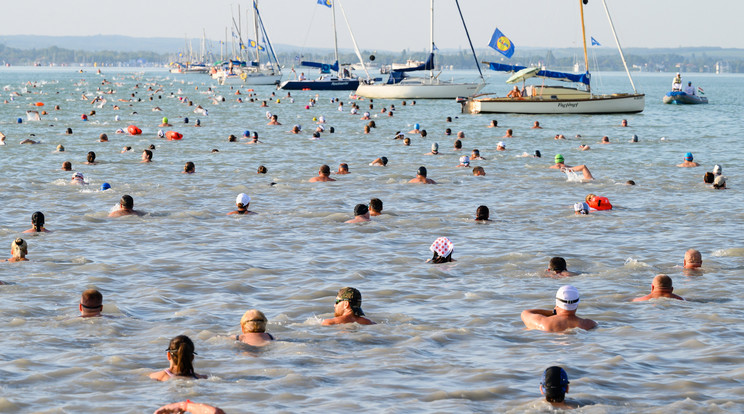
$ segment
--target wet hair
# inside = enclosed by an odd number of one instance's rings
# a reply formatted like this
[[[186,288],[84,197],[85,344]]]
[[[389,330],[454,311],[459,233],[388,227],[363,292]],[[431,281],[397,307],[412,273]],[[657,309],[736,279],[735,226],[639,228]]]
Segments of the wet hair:
[[[421,137],[424,138],[428,135],[426,130],[424,129],[425,130],[421,130],[420,133]]]
[[[184,335],[179,335],[171,340],[167,349],[176,368],[174,373],[175,375],[186,376],[188,375],[193,376],[195,375],[192,363],[195,354],[194,349],[194,345],[191,339]]]
[[[383,166],[386,166],[388,162],[388,159],[384,156],[380,158],[381,162],[382,162]]]
[[[481,172],[485,174],[485,171],[483,167],[481,166],[477,166],[473,168],[473,174],[475,175],[476,172],[482,173]]]
[[[123,195],[120,200],[120,202],[121,206],[125,209],[132,209],[134,204],[133,198],[129,195]]]
[[[446,122],[452,122],[452,120],[451,116],[447,116],[449,117],[446,117]]]
[[[549,266],[549,270],[555,271],[555,272],[559,273],[567,270],[567,265],[565,259],[561,257],[554,257],[550,259]]]
[[[411,139],[407,137],[405,138],[404,139],[404,145],[410,145],[411,140],[409,140]]]
[[[238,140],[237,139],[235,135],[231,134],[230,134],[228,138],[229,143],[230,142],[234,142]]]
[[[195,166],[193,162],[186,162],[185,166],[184,167],[184,172],[191,173],[191,172],[195,172]]]
[[[150,144],[148,148],[148,149],[152,150],[156,150],[154,149],[156,148],[154,144]]]
[[[22,258],[26,257],[27,251],[27,243],[21,238],[16,238],[11,245],[11,252],[14,257],[18,256]]]
[[[441,263],[452,262],[453,261],[452,256],[453,251],[446,256],[441,256],[436,252],[433,253],[433,256],[431,260],[431,263],[437,264]]]
[[[347,163],[341,163],[339,167],[340,167],[341,170],[348,171],[349,168]]]
[[[565,394],[567,390],[567,386],[569,383],[567,375],[561,367],[553,366],[546,369],[543,375],[543,378],[541,382],[545,395],[546,401],[553,403],[559,403],[565,401]]]
[[[540,158],[541,158],[541,152],[538,150],[536,150],[534,154],[535,157]]]
[[[258,167],[257,173],[262,174],[266,174],[267,172],[267,168],[264,166],[262,165]]]
[[[490,212],[488,207],[484,205],[482,205],[477,208],[476,213],[476,220],[488,220],[489,218]]]
[[[264,313],[256,309],[252,309],[245,312],[240,322],[243,332],[250,333],[262,333],[266,331],[266,325],[268,321]]]
[[[45,221],[45,217],[43,213],[39,211],[33,213],[31,219],[34,230],[38,232],[42,231]]]
[[[417,171],[417,175],[424,176],[422,177],[427,177],[427,170],[425,166],[420,166]]]
[[[334,127],[330,127],[329,129],[329,133],[331,133],[331,134],[335,133],[335,129]]]
[[[704,175],[704,183],[709,184],[713,184],[715,177],[716,176],[712,173],[714,172],[706,172]]]
[[[496,126],[498,126],[498,121],[494,119],[493,121],[492,119],[491,125]]]
[[[152,151],[148,149],[146,149],[143,151],[146,155],[147,160],[151,160],[153,155]]]
[[[108,137],[107,134],[103,133],[101,135],[100,133],[99,140],[102,141],[108,141]]]
[[[327,165],[322,165],[320,168],[320,172],[321,174],[326,176],[330,175],[330,167]]]
[[[445,135],[451,135],[451,130],[450,128],[446,128],[445,133]]]
[[[70,161],[64,161],[63,164],[62,169],[65,171],[70,171],[72,170],[72,166]]]
[[[631,180],[629,180],[625,183],[628,185],[636,185],[635,181]]]
[[[373,211],[377,212],[381,212],[383,209],[383,202],[378,198],[372,198],[369,204],[369,208]]]
[[[473,149],[472,153],[477,156],[480,156],[480,153],[478,149]]]
[[[72,129],[68,127],[66,130],[65,134],[70,135],[74,134],[73,133]]]
[[[454,144],[454,148],[459,149],[463,148],[462,147],[462,143],[459,139],[457,140],[456,140]]]
[[[370,129],[369,125],[365,125],[364,127],[364,131],[365,133],[369,133],[371,129]]]
[[[371,128],[376,128],[376,124],[374,120],[370,120],[367,125]]]
[[[102,307],[103,298],[101,293],[95,289],[87,289],[82,293],[81,300],[81,304],[86,308],[95,308]]]
[[[87,161],[90,163],[94,162],[96,157],[96,156],[95,152],[91,151],[87,153]]]
[[[368,213],[369,211],[368,207],[364,204],[357,204],[354,209],[354,214],[355,216],[364,215]]]

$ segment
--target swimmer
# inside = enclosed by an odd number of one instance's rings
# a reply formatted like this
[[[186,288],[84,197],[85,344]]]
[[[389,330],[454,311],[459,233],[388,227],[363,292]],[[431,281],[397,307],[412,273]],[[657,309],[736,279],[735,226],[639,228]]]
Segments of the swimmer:
[[[107,134],[103,133],[99,135],[99,139],[98,142],[108,142],[108,138]]]
[[[427,263],[437,264],[451,262],[457,261],[451,257],[454,249],[454,245],[447,237],[439,237],[434,241],[430,247],[430,251],[433,252],[433,257],[427,260]]]
[[[635,133],[631,138],[629,142],[634,143],[640,142],[639,141],[639,139],[637,135]]]
[[[32,213],[31,221],[32,223],[32,228],[24,231],[23,233],[30,233],[47,232],[51,232],[44,227],[45,221],[45,217],[43,213],[39,211]]]
[[[497,144],[496,151],[506,151],[506,148],[504,143],[502,142],[498,142]]]
[[[257,170],[257,174],[266,174],[268,171],[266,167],[262,165],[260,166],[259,166]]]
[[[556,278],[560,278],[574,276],[578,274],[567,270],[567,264],[565,259],[561,257],[554,257],[550,259],[548,269],[545,270],[545,276]]]
[[[94,165],[98,164],[95,160],[96,156],[95,152],[91,151],[87,153],[87,160],[84,164],[90,165]]]
[[[336,181],[336,180],[330,177],[330,167],[327,165],[322,165],[319,169],[317,177],[313,177],[308,180],[310,182],[323,182]]]
[[[554,140],[564,140],[566,139],[564,135],[562,134],[556,134],[554,138]]]
[[[255,144],[264,143],[258,139],[258,135],[257,132],[254,132],[252,137],[250,141],[249,141],[244,144]]]
[[[170,365],[167,369],[150,374],[149,377],[154,380],[165,381],[175,378],[202,379],[208,377],[205,375],[200,375],[195,372],[192,364],[195,353],[194,345],[190,338],[184,335],[179,335],[171,340],[168,347],[166,355]]]
[[[498,128],[498,121],[496,120],[492,120],[490,124],[489,123],[488,128]]]
[[[118,205],[118,209],[115,210],[109,213],[108,217],[119,217],[131,215],[142,216],[145,214],[144,212],[135,210],[133,209],[134,203],[133,198],[129,195],[123,195]]]
[[[556,366],[551,366],[545,370],[539,387],[541,394],[545,395],[545,400],[552,405],[553,408],[560,409],[571,409],[578,408],[579,405],[573,402],[566,402],[565,395],[569,390],[569,382],[567,374],[563,368]]]
[[[416,177],[410,180],[409,183],[434,184],[437,184],[434,180],[427,178],[427,170],[425,166],[422,166],[418,168]]]
[[[715,189],[726,189],[726,179],[723,175],[720,175],[716,176],[713,182],[712,187]]]
[[[167,117],[163,117],[162,120],[161,124],[157,125],[160,127],[170,127],[173,125],[169,124],[168,119]]]
[[[351,287],[346,287],[339,290],[334,305],[334,318],[322,320],[322,325],[327,326],[332,325],[352,323],[357,323],[363,325],[371,325],[376,323],[363,316],[365,315],[362,309],[362,296],[358,289]]]
[[[282,125],[282,124],[278,122],[278,115],[275,114],[271,116],[270,121],[266,124],[269,125]]]
[[[454,142],[454,146],[453,151],[458,151],[462,150],[462,142],[458,139]]]
[[[299,134],[301,131],[301,127],[298,125],[294,125],[291,130],[290,132],[293,134]]]
[[[61,144],[59,144],[56,148],[55,152],[64,152],[65,150],[64,146]]]
[[[438,152],[439,147],[438,143],[434,142],[436,143],[432,143],[430,152],[423,155],[440,155],[439,150]]]
[[[132,147],[130,146],[126,146],[122,148],[121,153],[125,153],[131,151],[132,151]]]
[[[562,332],[571,329],[578,328],[586,330],[590,330],[597,327],[597,323],[591,319],[577,318],[576,313],[580,299],[578,290],[574,287],[570,285],[564,285],[556,292],[555,301],[555,307],[549,310],[537,309],[529,309],[522,312],[521,318],[527,329],[535,329],[550,332]]]
[[[473,176],[485,176],[486,174],[484,168],[481,166],[477,166],[473,168]]]
[[[341,163],[339,166],[337,171],[336,174],[344,175],[345,174],[350,174],[348,164],[344,163]]]
[[[677,167],[683,167],[687,168],[692,167],[696,167],[700,166],[700,164],[696,162],[693,161],[693,155],[691,152],[687,152],[685,155],[683,163],[677,165]]]
[[[581,151],[586,151],[591,149],[589,145],[584,144],[580,144],[578,148]]]
[[[28,138],[19,142],[19,144],[38,144],[42,141],[35,141],[29,138]],[[33,134],[32,135],[33,137]]]
[[[581,171],[585,180],[593,180],[594,178],[589,170],[587,166],[583,165],[574,166],[574,167],[569,166],[564,163],[564,157],[560,154],[556,154],[555,159],[554,157],[555,164],[548,168],[555,169],[560,169],[562,172],[567,170],[573,172],[577,172]]]
[[[459,164],[455,167],[468,167],[469,169],[470,164],[470,160],[468,156],[464,155],[465,156],[461,156],[459,160]]]
[[[673,286],[672,279],[668,275],[660,274],[654,277],[651,288],[651,293],[642,297],[639,297],[632,300],[634,302],[645,301],[658,298],[668,298],[680,300],[684,300],[684,298],[673,293]]]
[[[627,127],[628,125],[628,121],[625,119],[624,118],[621,122],[621,127]]]
[[[476,210],[475,222],[483,222],[492,221],[489,219],[490,213],[489,208],[484,205],[480,205]]]
[[[534,123],[532,127],[530,128],[533,129],[542,129],[542,127],[540,125],[539,121],[534,121]]]
[[[195,173],[195,165],[194,163],[190,161],[185,163],[182,173],[192,174]]]
[[[266,332],[266,326],[268,321],[264,313],[258,310],[252,309],[245,312],[240,321],[242,334],[236,335],[235,339],[241,342],[252,346],[259,347],[269,345],[275,338],[271,334]]]
[[[222,409],[207,404],[199,403],[189,400],[178,402],[165,405],[157,409],[154,414],[178,414],[186,412],[196,414],[226,414]]]
[[[457,139],[461,139],[460,140],[465,138],[465,133],[462,131],[458,131],[457,135]]]
[[[480,160],[485,160],[485,158],[481,156],[479,150],[477,149],[473,149],[470,158],[471,161]]]
[[[91,317],[102,317],[101,313],[103,309],[103,298],[101,293],[95,289],[87,289],[82,293],[79,305],[80,316],[84,318]]]
[[[513,138],[513,130],[511,129],[507,129],[506,134],[501,138]]]
[[[151,163],[153,154],[151,150],[147,149],[143,150],[143,151],[141,159],[142,159],[141,163]]]
[[[28,252],[28,247],[26,241],[21,238],[16,238],[11,244],[11,253],[12,257],[4,261],[13,262],[28,261],[26,256]]]
[[[589,205],[585,202],[574,203],[574,209],[575,215],[588,215],[589,213]]]
[[[702,265],[702,255],[698,250],[694,249],[688,249],[685,253],[683,261],[683,269],[699,269]]]
[[[609,140],[608,136],[603,136],[600,143],[603,144],[610,144],[610,140]]]
[[[72,177],[70,183],[71,184],[81,185],[85,185],[89,184],[85,181],[83,174],[79,172],[75,172]]]
[[[354,218],[346,221],[345,223],[355,223],[366,222],[370,221],[370,215],[368,206],[361,204],[357,204],[354,209]]]
[[[369,203],[368,207],[370,212],[370,216],[378,216],[382,215],[383,206],[383,202],[378,198],[372,198]]]
[[[70,161],[64,161],[61,170],[66,171],[72,171],[72,166]]]
[[[415,123],[412,130],[407,133],[412,134],[419,134],[420,132],[420,125],[417,123]]]
[[[385,157],[378,157],[369,164],[371,166],[380,166],[384,167],[387,165],[388,161],[389,160]]]
[[[248,210],[251,199],[248,195],[244,193],[239,193],[236,199],[237,210],[227,213],[227,215],[235,215],[233,214],[241,215],[245,215],[258,214]]]
[[[410,138],[406,137],[403,141],[404,146],[410,146],[411,142]]]

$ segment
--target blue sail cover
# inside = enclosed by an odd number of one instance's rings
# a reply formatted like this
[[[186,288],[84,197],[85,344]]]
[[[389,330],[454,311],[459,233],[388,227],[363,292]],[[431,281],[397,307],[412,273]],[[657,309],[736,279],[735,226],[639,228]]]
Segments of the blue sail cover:
[[[407,68],[397,69],[392,70],[391,73],[396,72],[406,72],[424,70],[434,70],[434,54],[430,53],[425,63],[421,65],[414,67]]]
[[[299,63],[303,66],[314,67],[321,69],[321,73],[327,74],[325,73],[330,73],[331,70],[338,72],[339,68],[338,60],[332,65],[327,64],[318,62],[306,61],[302,61]]]
[[[542,70],[537,72],[535,76],[548,78],[562,81],[582,83],[586,85],[590,85],[590,74],[587,72],[583,74],[576,74],[552,71]],[[501,64],[493,62],[489,62],[489,68],[494,71],[515,72],[528,68],[524,66]]]

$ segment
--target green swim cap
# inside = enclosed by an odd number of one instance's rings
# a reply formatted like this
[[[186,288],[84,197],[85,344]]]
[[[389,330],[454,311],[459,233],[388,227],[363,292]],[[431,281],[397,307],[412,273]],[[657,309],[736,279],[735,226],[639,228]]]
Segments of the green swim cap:
[[[564,161],[564,157],[560,154],[556,154],[555,157],[555,163],[563,163]]]
[[[168,122],[168,118],[167,117],[163,117],[162,119],[162,123],[165,124],[169,123]]]

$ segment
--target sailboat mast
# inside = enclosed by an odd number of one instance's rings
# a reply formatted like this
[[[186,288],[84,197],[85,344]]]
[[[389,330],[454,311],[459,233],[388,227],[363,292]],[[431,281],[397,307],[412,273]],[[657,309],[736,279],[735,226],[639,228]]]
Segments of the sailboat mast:
[[[584,2],[589,0],[579,0],[580,6],[581,23],[582,31],[583,49],[584,53],[586,73],[590,72],[589,71],[588,58],[586,41],[585,28],[584,19],[583,6]],[[587,85],[587,90],[590,91],[590,85]]]
[[[433,54],[435,45],[434,44],[434,0],[431,0],[430,3],[430,54]],[[433,68],[431,68],[430,71],[430,78],[433,78]],[[432,58],[432,63],[434,62]]]
[[[332,13],[333,19],[334,41],[334,51],[335,55],[334,55],[336,63],[338,64],[339,57],[338,54],[338,49],[337,32],[336,23],[335,6],[335,2],[332,2]],[[338,68],[340,74],[340,65]]]
[[[259,38],[258,21],[256,13],[257,13],[257,0],[253,0],[253,12],[254,28],[254,32],[256,44],[256,61],[260,69],[260,62],[259,43],[260,45]]]
[[[605,0],[603,1],[604,8],[614,37],[624,66],[632,87],[633,87],[634,93],[637,93],[637,91],[628,68],[627,63],[614,27],[607,5]]]

